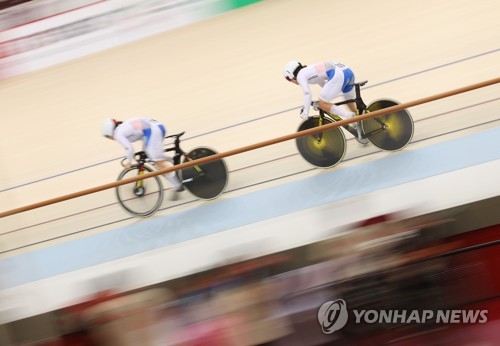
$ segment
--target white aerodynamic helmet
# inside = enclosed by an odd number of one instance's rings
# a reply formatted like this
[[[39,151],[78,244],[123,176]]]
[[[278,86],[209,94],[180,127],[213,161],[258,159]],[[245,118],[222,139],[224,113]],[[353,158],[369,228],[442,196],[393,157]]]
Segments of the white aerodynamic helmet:
[[[284,68],[283,74],[285,78],[289,81],[296,79],[296,77],[297,69],[304,66],[299,62],[294,60],[287,63]]]
[[[102,123],[101,128],[101,134],[106,137],[112,137],[115,129],[117,127],[118,123],[115,119],[109,118]]]

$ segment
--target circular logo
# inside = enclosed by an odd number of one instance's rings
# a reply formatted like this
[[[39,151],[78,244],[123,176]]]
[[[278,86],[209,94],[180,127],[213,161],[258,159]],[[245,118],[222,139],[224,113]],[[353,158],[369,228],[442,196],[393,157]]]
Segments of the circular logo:
[[[321,326],[323,333],[327,334],[331,334],[336,331],[344,327],[347,322],[348,318],[348,314],[347,310],[346,303],[343,299],[338,299],[334,301],[329,301],[325,303],[319,308],[318,313],[318,320]]]

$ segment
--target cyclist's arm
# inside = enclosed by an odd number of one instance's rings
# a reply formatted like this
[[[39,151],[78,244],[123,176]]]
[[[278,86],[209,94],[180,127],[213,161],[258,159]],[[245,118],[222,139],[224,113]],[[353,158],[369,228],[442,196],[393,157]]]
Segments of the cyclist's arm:
[[[302,90],[304,94],[304,102],[303,109],[304,109],[303,113],[307,115],[309,114],[310,106],[311,106],[312,96],[310,87],[306,77],[302,75],[298,75],[297,81]]]
[[[132,144],[133,143],[129,141],[127,137],[120,133],[115,133],[114,139],[125,148],[127,161],[128,160],[131,164],[133,162],[134,154],[134,149]]]

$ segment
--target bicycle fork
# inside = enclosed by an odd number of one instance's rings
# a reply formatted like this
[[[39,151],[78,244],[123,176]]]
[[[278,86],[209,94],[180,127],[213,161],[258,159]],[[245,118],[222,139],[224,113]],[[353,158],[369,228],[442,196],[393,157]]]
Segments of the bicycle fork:
[[[319,132],[317,133],[316,134],[317,144],[319,145],[321,143],[322,139],[323,132]],[[323,116],[320,115],[319,119],[318,120],[318,126],[322,126],[323,124]]]
[[[143,181],[142,179],[135,182],[134,190],[134,194],[139,197],[140,197],[144,196],[145,192],[145,187],[144,189],[143,183],[144,179]],[[144,166],[140,165],[139,167],[139,171],[138,175],[143,175],[145,172]]]

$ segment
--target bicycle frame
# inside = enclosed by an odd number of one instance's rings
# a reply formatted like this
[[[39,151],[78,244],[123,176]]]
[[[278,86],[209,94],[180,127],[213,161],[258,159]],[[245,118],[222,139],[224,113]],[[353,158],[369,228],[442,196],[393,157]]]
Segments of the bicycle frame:
[[[183,131],[182,133],[168,136],[165,138],[174,138],[173,146],[167,148],[163,151],[168,152],[172,151],[175,152],[173,158],[173,164],[176,165],[180,164],[183,156],[187,161],[194,161],[180,146],[180,138],[184,133]],[[147,154],[143,150],[135,153],[137,164],[139,171],[139,175],[145,174],[144,164],[149,161]],[[135,185],[134,190],[137,196],[141,194],[141,189],[143,185],[143,180],[138,180]],[[198,173],[197,178],[205,175],[204,170],[198,165],[194,165],[193,167]],[[196,177],[188,179],[181,181],[184,183],[189,182],[195,179]],[[122,159],[122,166],[124,161],[126,159]]]
[[[165,148],[165,152],[175,151],[173,152],[175,152],[173,159],[173,165],[177,165],[181,163],[181,158],[184,156],[187,161],[193,161],[193,160],[180,146],[180,137],[185,133],[184,132],[177,134],[168,136],[165,138],[174,138],[174,141],[173,146]],[[197,165],[192,166],[198,172],[199,176],[203,176],[204,174],[203,170]],[[182,182],[184,183],[190,181],[191,181],[195,178],[192,178],[185,181]]]
[[[338,106],[351,103],[355,103],[357,109],[358,115],[366,114],[367,110],[367,106],[364,102],[361,96],[361,86],[365,85],[368,81],[362,81],[354,84],[355,90],[355,99],[349,99],[335,103],[334,104]],[[320,116],[319,125],[323,125],[323,119],[326,117],[330,118],[333,121],[339,121],[344,120],[339,116],[330,112],[326,112],[320,109]],[[385,130],[386,126],[383,122],[376,118],[373,119],[380,123],[381,129],[362,134],[364,138],[374,134]],[[356,129],[352,126],[348,124],[348,125],[341,126],[353,135],[353,136],[357,137],[357,133]]]
[[[356,83],[354,84],[355,90],[355,95],[356,95],[354,99],[350,99],[343,101],[335,103],[337,106],[350,103],[356,103],[356,107],[359,113],[359,114],[363,114],[367,111],[367,107],[363,100],[362,100],[360,88],[368,82],[366,81],[362,81],[364,82]]]
[[[140,151],[136,153],[135,153],[139,175],[141,175],[145,174],[144,164],[147,162],[148,158],[145,152],[144,151]],[[141,196],[144,195],[144,191],[142,190],[143,184],[143,180],[139,180],[135,182],[134,192],[137,196]],[[126,159],[125,157],[122,161],[122,165],[123,167],[123,163]]]
[[[174,137],[174,143],[172,147],[165,148],[165,152],[175,151],[175,156],[174,154],[173,160],[174,165],[176,165],[180,164],[181,158],[181,157],[186,155],[186,153],[184,152],[180,146],[180,137],[183,134],[178,135],[172,135],[165,138],[169,138]]]

